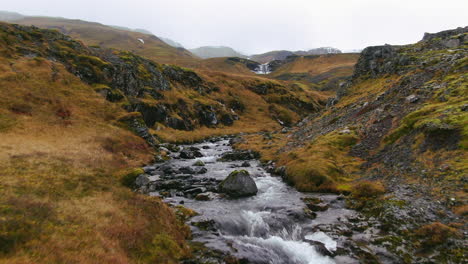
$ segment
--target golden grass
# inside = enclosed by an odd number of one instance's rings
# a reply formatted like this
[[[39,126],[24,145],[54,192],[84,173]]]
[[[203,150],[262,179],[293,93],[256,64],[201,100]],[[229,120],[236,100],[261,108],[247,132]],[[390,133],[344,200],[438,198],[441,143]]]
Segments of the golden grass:
[[[360,159],[348,156],[347,154],[351,146],[358,142],[359,138],[353,131],[349,134],[341,134],[338,132],[331,132],[331,133],[319,136],[309,142],[303,147],[299,147],[286,151],[284,149],[288,142],[288,137],[284,134],[256,135],[248,135],[244,137],[244,142],[237,144],[236,147],[244,149],[251,149],[257,151],[261,154],[263,161],[272,160],[277,162],[277,166],[286,166],[286,179],[296,187],[299,191],[318,191],[337,192],[350,190],[350,182],[358,178],[359,166],[362,162]]]
[[[276,70],[271,76],[278,76],[282,74],[289,73],[308,73],[311,75],[316,75],[327,72],[334,69],[342,67],[350,67],[354,66],[357,61],[359,54],[332,54],[328,55],[322,55],[315,57],[300,56],[292,62],[283,65]]]
[[[150,149],[142,139],[113,124],[124,111],[101,98],[93,89],[68,72],[60,65],[45,60],[21,59],[11,64],[2,58],[0,77],[0,128],[0,164],[0,263],[140,263],[144,262],[159,263],[177,263],[179,259],[189,255],[190,251],[185,242],[190,230],[179,222],[171,209],[158,199],[136,194],[120,184],[119,170],[140,166],[150,161],[152,157]],[[17,113],[18,105],[27,110]],[[12,121],[5,125],[7,119]]]

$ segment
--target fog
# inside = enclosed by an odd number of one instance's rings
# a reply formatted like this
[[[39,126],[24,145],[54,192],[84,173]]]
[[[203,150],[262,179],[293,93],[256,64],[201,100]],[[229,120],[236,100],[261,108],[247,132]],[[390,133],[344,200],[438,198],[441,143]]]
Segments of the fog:
[[[188,48],[210,45],[222,45],[229,46],[246,54],[250,54],[282,49],[293,50],[303,50],[325,46],[332,46],[343,50],[360,49],[371,45],[412,43],[420,40],[425,32],[434,32],[468,25],[468,0],[447,0],[443,1],[429,0],[391,0],[387,1],[371,0],[290,0],[286,1],[262,0],[192,0],[81,0],[77,1],[57,0],[19,0],[11,1],[1,0],[0,9],[28,15],[55,16],[99,22],[105,24],[147,29],[156,35],[173,39]]]

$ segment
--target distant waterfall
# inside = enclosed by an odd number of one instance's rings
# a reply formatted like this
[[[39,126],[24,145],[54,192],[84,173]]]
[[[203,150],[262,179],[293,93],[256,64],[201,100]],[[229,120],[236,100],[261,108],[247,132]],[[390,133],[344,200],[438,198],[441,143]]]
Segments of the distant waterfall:
[[[269,63],[264,63],[266,64],[261,64],[257,66],[257,68],[253,71],[257,74],[267,74],[271,73],[269,65]]]

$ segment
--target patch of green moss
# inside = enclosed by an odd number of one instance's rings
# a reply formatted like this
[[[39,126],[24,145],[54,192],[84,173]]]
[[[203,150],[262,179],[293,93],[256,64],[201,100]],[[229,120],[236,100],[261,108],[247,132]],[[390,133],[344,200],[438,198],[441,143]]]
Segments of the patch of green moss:
[[[120,178],[121,184],[127,187],[132,188],[135,186],[135,181],[137,177],[141,174],[144,174],[144,170],[141,168],[134,168],[136,169],[131,169],[127,171],[126,170]]]
[[[149,248],[149,255],[146,259],[147,263],[178,263],[178,260],[184,256],[184,252],[182,247],[167,234],[157,234],[153,239],[151,244]]]

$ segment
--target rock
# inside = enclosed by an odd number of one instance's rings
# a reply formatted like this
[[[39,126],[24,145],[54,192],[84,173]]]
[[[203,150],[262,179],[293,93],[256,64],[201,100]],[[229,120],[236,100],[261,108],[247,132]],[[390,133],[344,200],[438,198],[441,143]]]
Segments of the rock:
[[[141,174],[136,178],[135,183],[135,185],[139,187],[140,187],[144,186],[150,182],[150,180],[146,174]]]
[[[227,161],[244,160],[248,160],[261,158],[258,152],[256,152],[249,150],[243,150],[241,151],[233,151],[224,153],[221,158],[222,161]]]
[[[178,171],[185,174],[195,174],[196,172],[195,170],[190,167],[180,167]]]
[[[342,134],[350,134],[351,132],[351,131],[347,126],[346,128],[340,131],[339,133]]]
[[[150,173],[156,170],[156,167],[152,166],[146,166],[144,168],[143,166],[143,170],[146,172],[144,173]]]
[[[245,161],[241,164],[241,167],[250,167],[251,166],[249,162]]]
[[[223,125],[230,126],[234,123],[234,117],[230,114],[224,114],[222,115],[220,120]]]
[[[193,159],[197,157],[202,157],[203,155],[199,150],[183,149],[180,153],[179,157],[183,159]]]
[[[209,231],[216,231],[215,224],[216,226],[216,222],[213,220],[202,220],[204,221],[195,222],[191,222],[191,225],[197,227],[202,230]]]
[[[160,169],[160,170],[164,172],[164,174],[169,175],[173,174],[177,171],[171,166],[166,164],[166,165],[161,166]]]
[[[406,99],[406,102],[410,103],[414,103],[418,101],[419,101],[420,98],[413,94],[414,95],[411,95],[407,97],[406,97],[405,101]]]
[[[195,196],[195,200],[204,201],[209,201],[214,199],[214,194],[211,192],[207,192],[205,193],[200,193]]]
[[[204,161],[198,160],[192,165],[195,166],[205,166],[205,163],[203,162]]]
[[[240,197],[251,196],[257,194],[258,189],[254,180],[250,177],[248,172],[244,170],[239,171],[234,171],[223,181],[219,185],[219,191],[225,193],[231,197],[235,198]]]
[[[200,123],[206,126],[211,127],[209,126],[214,126],[218,124],[218,121],[215,110],[214,109],[212,106],[202,106],[198,113],[200,121]]]
[[[313,204],[315,203],[310,203],[308,204],[307,205],[307,206],[310,210],[315,211],[325,211],[329,208],[328,204],[323,203]]]
[[[203,149],[210,149],[210,146],[202,146]]]
[[[326,248],[324,243],[318,241],[308,240],[306,238],[306,240],[309,244],[313,245],[317,252],[325,256],[334,257],[335,255]]]
[[[204,167],[198,169],[194,172],[197,174],[205,174],[208,170]]]

